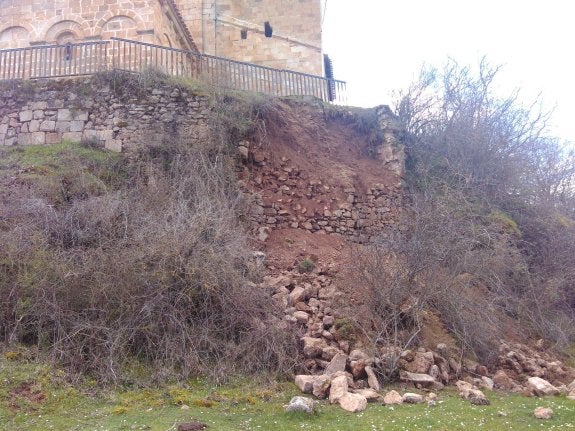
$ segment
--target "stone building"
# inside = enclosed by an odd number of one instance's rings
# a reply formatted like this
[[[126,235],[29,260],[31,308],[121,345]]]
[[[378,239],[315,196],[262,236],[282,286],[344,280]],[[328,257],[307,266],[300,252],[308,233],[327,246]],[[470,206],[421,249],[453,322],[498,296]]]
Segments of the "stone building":
[[[0,49],[100,40],[118,37],[199,52],[272,67],[289,69],[317,75],[322,75],[323,61],[321,49],[321,0],[0,0]]]

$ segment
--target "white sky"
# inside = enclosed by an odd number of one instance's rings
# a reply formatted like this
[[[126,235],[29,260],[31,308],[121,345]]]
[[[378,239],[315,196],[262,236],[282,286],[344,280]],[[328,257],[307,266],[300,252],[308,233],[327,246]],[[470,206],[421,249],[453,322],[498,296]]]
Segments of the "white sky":
[[[566,140],[575,141],[575,0],[484,0],[478,1],[460,0],[327,0],[323,34],[324,51],[332,57],[336,79],[348,80],[349,104],[366,107],[391,103],[391,91],[406,87],[425,63],[441,67],[449,56],[461,64],[475,66],[484,55],[491,65],[504,65],[498,80],[505,90],[501,96],[508,95],[513,88],[520,88],[522,99],[531,103],[540,93],[546,109],[554,108],[552,133]]]

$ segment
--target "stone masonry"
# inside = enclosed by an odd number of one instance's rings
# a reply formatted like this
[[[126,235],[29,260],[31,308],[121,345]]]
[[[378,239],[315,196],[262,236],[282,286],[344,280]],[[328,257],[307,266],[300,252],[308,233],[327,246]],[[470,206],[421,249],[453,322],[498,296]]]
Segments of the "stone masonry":
[[[0,49],[17,48],[38,45],[65,44],[107,39],[117,37],[195,51],[275,68],[295,70],[316,75],[322,75],[323,63],[321,43],[321,0],[277,0],[273,1],[249,0],[69,0],[4,0],[1,5],[0,22]],[[266,21],[272,33],[266,35],[265,26]]]
[[[17,84],[3,84],[0,88],[0,145],[32,145],[53,144],[65,141],[95,140],[110,150],[121,151],[149,142],[160,142],[167,137],[175,139],[182,135],[189,139],[200,139],[205,136],[208,105],[207,99],[171,86],[159,84],[147,91],[125,94],[114,90],[114,84],[97,84],[91,79],[73,81],[25,82]],[[92,85],[99,85],[96,90]]]

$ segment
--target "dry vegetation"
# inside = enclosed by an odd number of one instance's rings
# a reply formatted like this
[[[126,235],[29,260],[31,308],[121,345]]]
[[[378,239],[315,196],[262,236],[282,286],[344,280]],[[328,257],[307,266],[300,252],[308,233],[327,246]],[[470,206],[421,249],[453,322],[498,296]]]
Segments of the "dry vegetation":
[[[415,345],[420,328],[419,317],[423,310],[435,311],[460,344],[463,354],[473,354],[487,365],[496,357],[499,338],[517,335],[521,337],[543,337],[565,351],[575,339],[575,156],[568,145],[546,136],[546,115],[532,107],[522,108],[516,93],[505,100],[494,96],[493,88],[498,70],[483,61],[477,73],[451,62],[441,71],[429,69],[423,71],[419,80],[398,96],[397,113],[405,129],[404,141],[408,157],[408,181],[412,204],[406,219],[407,230],[400,234],[386,234],[357,259],[357,276],[366,289],[364,309],[354,316],[368,316],[360,325],[374,344],[395,347],[383,351],[383,378],[393,375],[401,348]]]
[[[243,208],[242,195],[235,182],[232,145],[237,139],[256,131],[263,106],[259,99],[241,100],[228,96],[215,95],[210,118],[212,139],[197,145],[184,140],[142,143],[140,153],[130,159],[112,156],[86,143],[48,149],[29,164],[17,160],[30,155],[28,150],[4,154],[6,172],[18,171],[1,203],[0,256],[0,335],[3,342],[33,345],[70,370],[95,377],[102,383],[143,383],[203,374],[220,381],[234,374],[258,371],[289,373],[298,354],[291,334],[283,330],[268,293],[252,283],[259,276],[240,221]]]

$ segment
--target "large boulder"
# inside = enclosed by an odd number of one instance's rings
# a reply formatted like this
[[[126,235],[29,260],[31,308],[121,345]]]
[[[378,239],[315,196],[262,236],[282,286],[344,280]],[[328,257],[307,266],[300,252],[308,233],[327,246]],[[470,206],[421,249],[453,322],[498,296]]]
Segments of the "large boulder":
[[[345,371],[347,360],[347,355],[343,353],[337,353],[331,360],[324,372],[324,374],[329,375],[334,374],[338,372]]]
[[[310,414],[314,413],[315,409],[316,403],[313,399],[306,398],[306,397],[297,396],[292,398],[289,404],[285,409],[288,412],[301,412],[305,413]]]
[[[302,337],[303,345],[304,343],[303,351],[305,358],[316,358],[321,357],[324,347],[326,347],[326,343],[324,339],[320,338],[310,337]]]
[[[346,375],[338,375],[332,379],[330,389],[329,396],[329,400],[331,404],[338,402],[348,391],[348,383]]]
[[[394,390],[390,390],[384,397],[383,401],[385,405],[390,405],[401,404],[403,403],[403,399],[401,395],[396,391]]]
[[[347,411],[352,412],[359,412],[364,410],[367,406],[367,399],[363,395],[355,393],[351,393],[347,392],[339,399],[339,403],[342,408]]]
[[[496,388],[504,390],[510,390],[514,389],[518,384],[506,374],[504,370],[500,370],[495,373],[492,379],[495,387]]]
[[[425,374],[405,372],[400,373],[401,380],[409,382],[416,384],[420,384],[423,386],[429,386],[435,383],[435,379],[431,375]]]
[[[368,384],[370,388],[376,391],[380,391],[380,385],[376,375],[371,366],[366,366],[365,369],[366,375],[367,373],[367,378]]]
[[[317,376],[313,383],[313,387],[312,391],[313,395],[318,398],[322,399],[326,398],[331,384],[331,377],[327,375]]]
[[[534,395],[538,396],[553,395],[558,395],[561,391],[547,381],[539,377],[530,377],[527,381],[527,388],[532,391]]]
[[[402,359],[400,362],[400,367],[404,370],[412,373],[421,374],[427,374],[434,363],[434,357],[432,352],[415,352],[413,355],[413,359],[410,361],[411,358],[409,354],[402,355]]]

